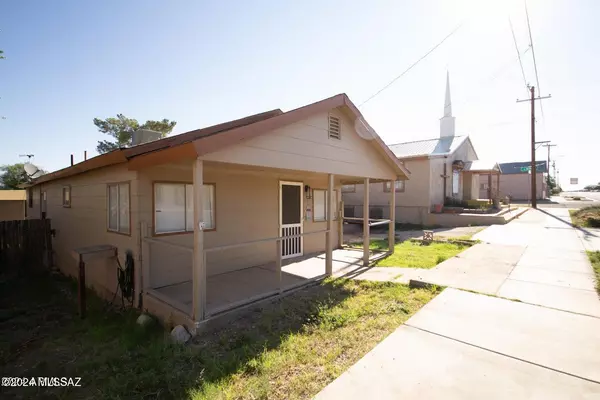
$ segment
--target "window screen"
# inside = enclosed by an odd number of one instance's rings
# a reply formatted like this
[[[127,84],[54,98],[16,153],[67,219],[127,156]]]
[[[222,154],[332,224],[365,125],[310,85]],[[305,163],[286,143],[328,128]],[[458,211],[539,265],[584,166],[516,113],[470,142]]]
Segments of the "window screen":
[[[192,184],[174,183],[155,183],[155,233],[194,232],[194,193]],[[211,184],[205,184],[203,192],[203,208],[204,230],[215,229],[215,186]]]
[[[107,207],[108,217],[108,230],[111,231],[128,234],[130,233],[130,202],[129,183],[121,183],[117,184],[108,184],[108,203]]]

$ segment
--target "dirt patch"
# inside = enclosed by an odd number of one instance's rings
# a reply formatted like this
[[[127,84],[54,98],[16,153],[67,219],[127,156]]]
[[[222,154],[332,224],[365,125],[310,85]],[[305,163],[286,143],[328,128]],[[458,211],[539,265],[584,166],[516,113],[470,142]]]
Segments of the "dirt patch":
[[[593,227],[597,228],[600,227],[600,206],[590,206],[592,207],[587,207],[577,210],[570,210],[570,213],[572,221],[575,226],[588,227]]]

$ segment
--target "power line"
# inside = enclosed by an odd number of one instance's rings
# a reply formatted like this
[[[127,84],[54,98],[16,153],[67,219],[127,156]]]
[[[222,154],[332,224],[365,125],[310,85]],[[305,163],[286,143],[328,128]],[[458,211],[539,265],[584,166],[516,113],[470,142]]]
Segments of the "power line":
[[[526,90],[528,86],[523,66],[521,57],[521,53],[519,51],[512,23],[512,22],[509,16],[509,21],[510,27],[512,34],[515,47],[516,51],[517,51],[518,59],[523,77]]]
[[[529,35],[530,40],[530,44],[532,51],[532,58],[533,58],[536,81],[538,92],[541,96],[541,90],[539,82],[538,72],[535,54],[532,37],[530,22],[528,12],[527,4],[526,0],[524,0],[525,9]],[[541,101],[540,104],[540,108],[542,113],[542,117],[544,117],[543,107]]]
[[[512,56],[509,61],[504,64],[485,79],[482,80],[476,85],[478,89],[477,94],[468,96],[466,99],[454,104],[457,106],[463,106],[475,100],[480,98],[486,94],[480,90],[483,85],[486,85],[491,83],[500,77],[504,71],[514,63],[518,58]],[[519,59],[521,55],[525,55],[530,49],[528,46],[524,51],[519,54],[518,53]]]
[[[436,45],[409,67],[399,75],[382,88],[368,98],[359,105],[359,108],[378,95],[390,86],[408,72],[419,63],[440,46],[457,31],[462,27],[463,23],[461,23],[456,27],[441,41]]]

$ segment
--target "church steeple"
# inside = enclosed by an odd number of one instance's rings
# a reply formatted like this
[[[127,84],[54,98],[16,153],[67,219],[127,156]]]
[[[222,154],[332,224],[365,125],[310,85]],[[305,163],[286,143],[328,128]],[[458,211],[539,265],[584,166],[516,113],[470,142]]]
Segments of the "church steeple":
[[[447,70],[446,90],[445,94],[444,111],[443,117],[440,120],[440,137],[447,137],[455,135],[455,119],[452,115],[451,97],[450,92],[449,72]]]

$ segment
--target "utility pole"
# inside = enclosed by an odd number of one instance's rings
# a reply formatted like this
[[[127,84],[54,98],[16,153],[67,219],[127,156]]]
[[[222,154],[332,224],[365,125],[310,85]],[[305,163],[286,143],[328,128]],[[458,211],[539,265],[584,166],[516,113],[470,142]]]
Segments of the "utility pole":
[[[542,145],[547,148],[548,153],[547,158],[547,177],[548,175],[547,183],[547,187],[550,188],[550,177],[550,155],[551,147],[555,147],[558,145],[554,144],[550,144],[549,143]],[[555,184],[556,186],[556,182],[555,180]]]
[[[532,177],[531,182],[531,205],[533,209],[537,208],[537,201],[536,178],[536,174],[535,153],[536,149],[535,132],[535,101],[549,98],[552,96],[539,97],[535,98],[535,87],[531,85],[530,89],[531,95],[531,99],[523,100],[517,100],[517,102],[522,102],[531,101],[531,161],[530,172]]]
[[[548,148],[547,149],[548,154],[547,157],[547,168],[549,174],[550,162],[550,155],[551,147],[555,147],[558,145],[554,144],[545,144],[541,146]]]

